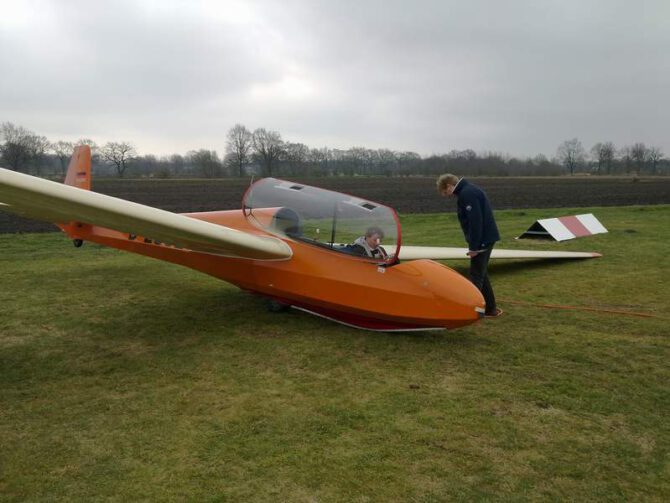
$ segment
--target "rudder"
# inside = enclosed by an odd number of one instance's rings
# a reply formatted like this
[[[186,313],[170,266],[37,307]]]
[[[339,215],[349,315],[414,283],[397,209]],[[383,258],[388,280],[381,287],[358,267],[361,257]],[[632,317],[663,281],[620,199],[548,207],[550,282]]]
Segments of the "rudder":
[[[91,153],[90,146],[86,145],[80,145],[75,148],[69,164],[66,176],[64,183],[84,190],[91,190]]]

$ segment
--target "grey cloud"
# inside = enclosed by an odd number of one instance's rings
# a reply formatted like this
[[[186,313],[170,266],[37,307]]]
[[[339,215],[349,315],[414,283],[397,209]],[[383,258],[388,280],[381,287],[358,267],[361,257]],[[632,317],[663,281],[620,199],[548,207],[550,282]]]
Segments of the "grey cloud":
[[[237,122],[279,130],[287,140],[344,148],[354,145],[414,150],[426,154],[460,148],[501,151],[519,155],[552,154],[563,139],[579,136],[585,145],[609,139],[620,145],[640,140],[670,150],[664,127],[670,117],[665,95],[670,85],[670,64],[664,52],[670,43],[670,5],[663,1],[627,2],[582,2],[312,1],[291,0],[283,3],[267,1],[243,2],[250,15],[240,21],[233,15],[240,3],[171,2],[158,9],[153,2],[59,2],[53,18],[36,33],[13,30],[0,34],[0,66],[8,78],[0,80],[0,117],[49,135],[97,136],[108,139],[132,139],[144,152],[159,148],[161,153],[203,147],[221,149],[226,130]],[[215,17],[201,14],[213,5],[219,6]]]

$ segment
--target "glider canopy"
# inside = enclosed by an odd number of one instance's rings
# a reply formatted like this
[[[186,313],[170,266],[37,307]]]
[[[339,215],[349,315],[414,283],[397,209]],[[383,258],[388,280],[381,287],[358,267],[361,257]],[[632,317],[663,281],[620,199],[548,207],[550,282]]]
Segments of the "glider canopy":
[[[399,251],[401,236],[400,224],[396,213],[392,208],[353,196],[297,183],[271,178],[264,178],[253,184],[248,190],[243,199],[243,208],[250,221],[263,229],[276,235],[345,253],[350,252],[348,245],[372,230],[382,232],[383,236],[381,243],[389,256],[385,261],[392,261]]]

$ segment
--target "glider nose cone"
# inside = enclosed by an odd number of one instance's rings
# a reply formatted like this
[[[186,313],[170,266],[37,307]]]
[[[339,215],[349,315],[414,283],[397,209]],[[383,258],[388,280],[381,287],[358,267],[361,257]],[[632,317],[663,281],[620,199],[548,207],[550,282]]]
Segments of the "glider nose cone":
[[[430,294],[431,309],[434,310],[436,321],[441,326],[448,328],[455,328],[473,323],[482,317],[485,309],[485,302],[481,293],[469,280],[449,267],[427,260],[418,260],[413,263],[421,269],[422,285]]]
[[[437,284],[432,284],[432,289],[436,296],[440,301],[445,316],[449,318],[450,327],[463,326],[474,322],[483,317],[485,310],[485,302],[481,293],[471,281],[455,271],[445,267],[446,270],[443,276],[447,277],[449,281],[441,281]]]

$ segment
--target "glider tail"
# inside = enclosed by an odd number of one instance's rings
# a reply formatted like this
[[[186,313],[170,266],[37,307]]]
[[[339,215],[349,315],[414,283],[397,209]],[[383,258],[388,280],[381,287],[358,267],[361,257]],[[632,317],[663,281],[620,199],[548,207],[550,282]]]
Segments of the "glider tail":
[[[90,146],[86,145],[80,145],[75,148],[69,164],[64,184],[87,190],[91,190],[91,153]]]

